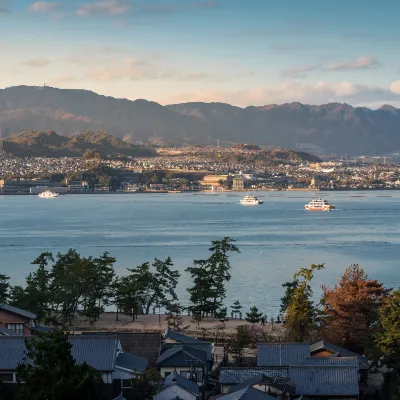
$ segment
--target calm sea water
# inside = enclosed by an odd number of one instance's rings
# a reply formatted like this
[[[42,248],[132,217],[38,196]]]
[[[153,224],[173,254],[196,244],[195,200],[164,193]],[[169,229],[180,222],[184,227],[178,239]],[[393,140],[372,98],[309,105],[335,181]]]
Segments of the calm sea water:
[[[228,236],[236,239],[242,254],[232,256],[232,278],[228,285],[227,306],[237,299],[248,309],[253,304],[269,315],[277,315],[282,294],[281,284],[289,280],[297,269],[315,263],[325,263],[326,269],[315,274],[314,291],[319,296],[321,284],[333,285],[348,265],[358,262],[371,277],[383,281],[388,287],[398,287],[400,280],[399,258],[400,250],[400,192],[326,192],[322,195],[338,207],[331,213],[314,213],[304,211],[304,204],[312,199],[312,193],[266,192],[260,194],[266,203],[259,207],[243,207],[239,205],[241,194],[150,194],[114,195],[66,195],[54,200],[27,196],[0,196],[0,272],[10,276],[13,284],[23,284],[26,276],[33,268],[31,261],[43,251],[56,252],[74,248],[84,255],[98,256],[106,250],[117,259],[116,270],[123,275],[128,268],[149,260],[171,256],[176,267],[182,274],[178,290],[182,304],[188,304],[187,288],[191,281],[185,270],[195,258],[207,258],[210,241]]]

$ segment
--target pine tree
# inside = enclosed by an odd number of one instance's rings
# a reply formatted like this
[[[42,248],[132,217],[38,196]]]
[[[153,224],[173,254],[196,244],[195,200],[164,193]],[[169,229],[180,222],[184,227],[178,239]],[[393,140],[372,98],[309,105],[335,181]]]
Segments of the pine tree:
[[[249,330],[248,326],[238,326],[232,341],[229,346],[229,352],[233,355],[236,360],[239,367],[242,361],[244,349],[250,345],[252,340],[251,333]]]
[[[165,318],[167,322],[168,328],[169,328],[175,331],[180,332],[186,329],[188,327],[183,327],[183,320],[182,313],[184,309],[179,303],[170,303],[167,307],[167,313]]]
[[[323,291],[323,307],[322,332],[324,336],[333,343],[353,351],[364,354],[367,348],[373,344],[373,337],[377,331],[379,319],[379,310],[390,290],[384,288],[383,284],[375,280],[371,280],[358,265],[350,265],[346,270],[337,284],[331,289],[325,286],[322,287]]]
[[[383,303],[379,310],[379,314],[382,331],[377,336],[376,343],[383,355],[383,359],[386,365],[390,368],[394,368],[399,375],[400,371],[400,289],[392,292],[388,297],[384,299]]]
[[[262,312],[260,313],[259,314],[258,309],[256,306],[252,306],[254,307],[251,307],[249,312],[246,313],[246,321],[254,325],[256,323],[260,322],[261,319],[263,314]]]
[[[217,311],[215,314],[215,318],[219,320],[220,322],[224,324],[225,327],[225,322],[229,320],[227,313],[227,309],[226,307],[218,310]]]
[[[0,274],[0,304],[5,303],[9,300],[8,299],[9,293],[8,292],[10,287],[9,282],[9,277],[3,274]]]
[[[226,289],[225,284],[231,279],[230,270],[229,252],[239,252],[239,250],[234,244],[234,240],[228,237],[226,237],[219,241],[213,241],[209,250],[212,254],[208,259],[198,260],[194,260],[194,266],[186,269],[190,274],[194,282],[194,286],[188,289],[190,296],[190,300],[193,305],[188,308],[191,313],[203,317],[206,315],[214,316],[221,307],[226,296]]]
[[[301,268],[298,272],[294,274],[294,282],[299,282],[294,286],[285,286],[292,291],[287,302],[285,315],[286,327],[286,332],[289,340],[302,342],[303,341],[310,337],[312,331],[316,330],[316,323],[318,315],[318,307],[316,307],[311,299],[313,294],[311,287],[311,282],[313,278],[315,270],[320,270],[324,268],[323,264],[315,265],[314,263],[310,268]]]
[[[236,300],[231,307],[232,309],[232,314],[234,318],[240,317],[238,318],[242,319],[242,313],[241,311],[242,307],[239,301],[240,300]]]

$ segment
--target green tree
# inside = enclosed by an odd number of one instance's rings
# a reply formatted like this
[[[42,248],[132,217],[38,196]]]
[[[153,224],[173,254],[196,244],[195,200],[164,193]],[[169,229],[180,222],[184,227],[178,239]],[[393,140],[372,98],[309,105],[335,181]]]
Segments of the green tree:
[[[226,306],[225,308],[220,308],[215,314],[215,318],[222,322],[225,327],[225,322],[229,320]]]
[[[8,299],[9,293],[9,287],[10,289],[9,281],[9,277],[3,274],[0,274],[0,304],[2,303],[6,303]]]
[[[259,314],[258,309],[256,306],[252,306],[254,307],[251,307],[249,312],[246,313],[246,321],[254,325],[256,323],[260,322],[263,314],[262,312],[260,313]]]
[[[281,314],[285,314],[286,311],[291,301],[293,294],[295,290],[299,285],[299,280],[297,279],[293,279],[295,280],[287,282],[281,285],[283,286],[281,287],[285,288],[285,292],[284,297],[281,298],[281,302],[280,311]]]
[[[149,400],[153,399],[153,396],[158,393],[161,389],[163,385],[163,381],[159,371],[152,368],[145,371],[144,373],[138,374],[131,381],[132,385],[132,389],[128,392],[123,395],[129,400],[136,400],[140,399],[145,400]]]
[[[71,399],[82,400],[91,399],[95,400],[100,399],[99,389],[101,382],[100,376],[95,370],[85,363],[80,365],[77,365],[71,354],[72,345],[68,342],[68,334],[61,330],[54,330],[48,333],[40,335],[37,337],[25,339],[26,351],[26,355],[23,363],[19,365],[17,370],[19,378],[25,383],[20,385],[17,394],[17,400],[67,400]]]
[[[243,358],[245,348],[249,346],[252,340],[252,336],[248,326],[238,326],[231,342],[229,345],[229,351],[233,356],[236,360],[236,364],[240,366]]]
[[[301,342],[308,338],[315,327],[315,325],[319,312],[318,307],[316,307],[311,299],[313,292],[311,288],[311,282],[314,276],[314,271],[323,269],[325,265],[321,264],[317,265],[313,264],[310,268],[301,268],[298,272],[294,274],[294,281],[298,281],[297,287],[294,288],[290,296],[287,306],[286,305],[285,319],[287,326],[287,334],[290,340]]]
[[[149,262],[147,262],[133,269],[128,269],[132,276],[132,279],[136,281],[137,288],[136,290],[138,299],[143,307],[145,314],[149,314],[151,307],[156,306],[162,306],[166,307],[170,302],[174,302],[178,299],[175,291],[180,275],[178,271],[172,269],[173,265],[171,258],[169,257],[164,260],[155,259],[151,266]]]
[[[177,302],[175,302],[167,305],[167,313],[165,318],[167,322],[168,328],[169,328],[175,331],[180,332],[186,329],[188,327],[183,327],[183,320],[182,313],[184,308]]]
[[[50,316],[50,306],[52,298],[52,294],[50,290],[50,285],[51,275],[47,268],[50,262],[54,261],[52,254],[47,252],[42,254],[32,262],[33,265],[37,265],[38,267],[36,271],[29,274],[26,280],[26,286],[24,296],[24,308],[36,314],[39,320],[43,321]]]
[[[139,301],[137,293],[137,283],[134,276],[131,273],[131,275],[120,277],[115,285],[116,291],[114,299],[114,303],[117,307],[117,311],[120,311],[124,314],[132,317],[132,321],[134,321],[135,317],[138,313],[139,305]]]
[[[21,286],[17,285],[15,286],[11,286],[10,290],[9,299],[9,304],[15,307],[17,307],[22,309],[26,309],[26,296],[24,288]]]
[[[376,344],[381,351],[385,362],[389,368],[394,368],[400,374],[400,289],[397,289],[387,296],[379,310],[380,323],[382,327],[382,331],[377,335]]]
[[[238,318],[242,319],[242,313],[241,311],[242,307],[239,301],[240,300],[236,300],[231,307],[232,311],[232,316],[235,318],[240,317]]]
[[[234,244],[235,240],[226,237],[219,241],[212,241],[212,246],[208,249],[212,254],[208,259],[198,260],[194,260],[194,265],[186,269],[190,274],[194,282],[194,286],[187,289],[190,295],[190,300],[193,305],[187,308],[193,313],[202,317],[206,315],[210,315],[214,316],[217,311],[221,308],[226,295],[226,289],[225,284],[231,279],[230,270],[231,267],[229,257],[229,252],[239,252],[239,250]]]

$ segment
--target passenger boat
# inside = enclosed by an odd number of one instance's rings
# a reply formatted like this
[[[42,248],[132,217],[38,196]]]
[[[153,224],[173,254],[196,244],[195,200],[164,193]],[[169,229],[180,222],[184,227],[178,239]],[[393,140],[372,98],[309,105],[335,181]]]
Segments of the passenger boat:
[[[305,209],[311,211],[330,211],[335,209],[335,205],[332,205],[327,202],[327,200],[321,199],[313,199],[310,203],[305,205]]]
[[[249,195],[247,196],[246,196],[242,199],[240,201],[241,204],[247,206],[255,206],[263,204],[264,201],[257,198],[256,196]]]
[[[38,194],[38,197],[43,198],[55,198],[59,197],[59,194],[54,192],[49,191],[45,191]]]

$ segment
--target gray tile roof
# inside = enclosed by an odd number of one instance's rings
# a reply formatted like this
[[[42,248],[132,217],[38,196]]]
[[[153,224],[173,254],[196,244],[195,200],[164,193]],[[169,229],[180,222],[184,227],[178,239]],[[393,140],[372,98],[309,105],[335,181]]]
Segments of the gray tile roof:
[[[117,336],[121,343],[123,352],[134,354],[147,359],[149,363],[149,367],[155,367],[160,353],[161,343],[161,333],[152,333],[112,332],[84,332],[83,335],[88,335]]]
[[[31,328],[31,331],[39,332],[40,333],[44,333],[48,332],[52,330],[52,328],[37,324],[35,324],[35,326]]]
[[[214,348],[212,343],[202,342],[192,342],[186,343],[188,342],[180,343],[165,343],[163,347],[163,351],[164,351],[171,348],[176,347],[181,344],[182,345],[198,350],[206,352],[208,360],[212,361],[213,357],[213,354]]]
[[[244,388],[234,392],[221,397],[220,398],[220,399],[229,400],[275,400],[277,399],[259,390],[255,389],[250,386],[248,386]]]
[[[157,366],[162,367],[170,366],[174,367],[181,366],[179,367],[187,366],[191,365],[191,361],[194,365],[200,366],[206,363],[208,360],[207,354],[203,351],[195,349],[185,346],[177,346],[172,348],[168,349],[161,353],[157,361]]]
[[[228,393],[231,393],[246,387],[251,386],[252,387],[256,385],[272,387],[280,391],[288,393],[295,395],[296,391],[295,390],[295,386],[291,379],[286,377],[271,377],[264,375],[260,375],[252,378],[236,385],[231,386]]]
[[[68,339],[72,345],[72,355],[78,364],[87,363],[98,371],[112,371],[114,367],[117,351],[118,340],[114,337],[91,337],[79,335]],[[0,336],[0,369],[15,370],[19,363],[23,362],[25,347],[24,336]],[[35,340],[35,337],[28,337],[32,340]]]
[[[188,391],[196,395],[198,395],[200,390],[199,391],[199,386],[194,382],[182,376],[176,372],[175,371],[169,375],[165,380],[165,386],[163,387],[167,387],[175,383],[177,384]]]
[[[310,357],[310,348],[308,344],[302,343],[263,343],[258,345],[258,349],[257,351],[258,355],[257,364],[259,367],[264,366],[276,367],[281,366],[302,365],[306,358]]]
[[[312,358],[307,358],[304,363],[304,365],[311,366],[349,366],[358,367],[358,361],[357,357],[314,357]]]
[[[15,332],[6,328],[0,326],[0,335],[13,336],[20,336]]]
[[[175,331],[168,329],[167,329],[164,335],[166,339],[167,338],[173,340],[177,342],[186,343],[208,343],[206,342],[196,338],[191,337]]]
[[[301,366],[290,368],[290,374],[291,378],[296,384],[296,395],[313,396],[358,396],[359,392],[358,377],[358,370],[357,366],[345,367],[347,366],[324,366],[320,367],[316,366]]]
[[[287,368],[221,368],[219,380],[220,384],[224,384],[229,385],[242,383],[252,378],[262,376],[260,375],[271,377],[288,377],[288,372]]]
[[[16,307],[14,307],[10,305],[2,303],[1,305],[0,303],[0,309],[2,309],[11,313],[22,316],[26,318],[35,320],[37,317],[37,315],[28,311],[23,310]]]
[[[359,369],[364,370],[369,369],[369,362],[367,358],[363,356],[348,350],[332,344],[323,340],[318,342],[311,345],[310,350],[311,354],[315,353],[324,349],[329,350],[335,353],[335,357],[357,357],[359,364]]]
[[[117,357],[115,365],[118,369],[118,367],[132,371],[136,371],[143,372],[145,371],[148,365],[148,361],[146,358],[137,356],[133,354],[127,353],[120,353]]]

